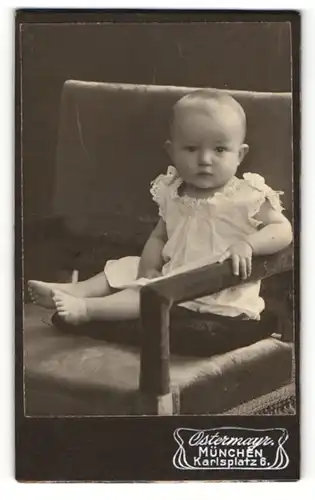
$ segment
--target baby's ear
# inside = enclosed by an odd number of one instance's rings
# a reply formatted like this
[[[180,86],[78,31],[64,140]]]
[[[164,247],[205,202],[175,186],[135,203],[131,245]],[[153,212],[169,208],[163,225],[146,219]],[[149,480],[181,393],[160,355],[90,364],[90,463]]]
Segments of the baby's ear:
[[[239,163],[241,163],[248,152],[249,150],[249,146],[246,144],[242,144],[239,151]]]
[[[167,140],[164,145],[164,148],[168,154],[171,160],[173,161],[172,154],[172,144],[170,140]]]

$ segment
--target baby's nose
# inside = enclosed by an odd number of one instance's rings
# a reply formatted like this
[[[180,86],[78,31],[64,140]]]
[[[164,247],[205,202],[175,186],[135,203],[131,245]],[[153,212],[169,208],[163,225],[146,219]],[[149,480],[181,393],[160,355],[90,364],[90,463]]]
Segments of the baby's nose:
[[[211,165],[213,160],[213,156],[212,151],[208,150],[204,150],[206,151],[201,151],[199,157],[199,164],[202,165]]]

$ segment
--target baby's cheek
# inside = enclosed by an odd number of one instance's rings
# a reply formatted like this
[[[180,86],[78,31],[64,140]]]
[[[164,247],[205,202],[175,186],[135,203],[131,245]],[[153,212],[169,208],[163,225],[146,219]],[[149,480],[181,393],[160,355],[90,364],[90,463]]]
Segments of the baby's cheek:
[[[194,171],[194,162],[192,159],[184,158],[180,161],[179,166],[180,173],[183,174],[181,175],[189,174]]]
[[[179,168],[184,169],[187,163],[187,159],[185,154],[183,153],[178,153],[175,157],[175,161],[178,167]]]

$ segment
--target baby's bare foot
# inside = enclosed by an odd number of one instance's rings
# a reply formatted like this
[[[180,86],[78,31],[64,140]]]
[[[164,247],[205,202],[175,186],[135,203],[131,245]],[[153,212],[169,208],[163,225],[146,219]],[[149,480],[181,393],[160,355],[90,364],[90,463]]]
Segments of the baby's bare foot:
[[[46,282],[30,280],[28,283],[28,290],[31,298],[33,302],[39,305],[48,309],[54,309],[55,307],[52,296],[52,292],[54,284],[52,283],[46,283]]]
[[[85,299],[69,295],[59,290],[53,290],[52,298],[56,309],[59,315],[68,323],[76,325],[83,323],[88,321],[88,313]]]

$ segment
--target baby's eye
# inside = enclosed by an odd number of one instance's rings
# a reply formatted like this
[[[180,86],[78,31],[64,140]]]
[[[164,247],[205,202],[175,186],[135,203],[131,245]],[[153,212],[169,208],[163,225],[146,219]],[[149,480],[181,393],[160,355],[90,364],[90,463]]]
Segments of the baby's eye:
[[[190,146],[186,146],[185,148],[187,151],[192,153],[196,151],[197,149],[197,147],[192,145],[188,145]]]
[[[223,152],[227,151],[227,148],[223,146],[217,146],[215,149],[215,151],[219,153],[223,153]]]

